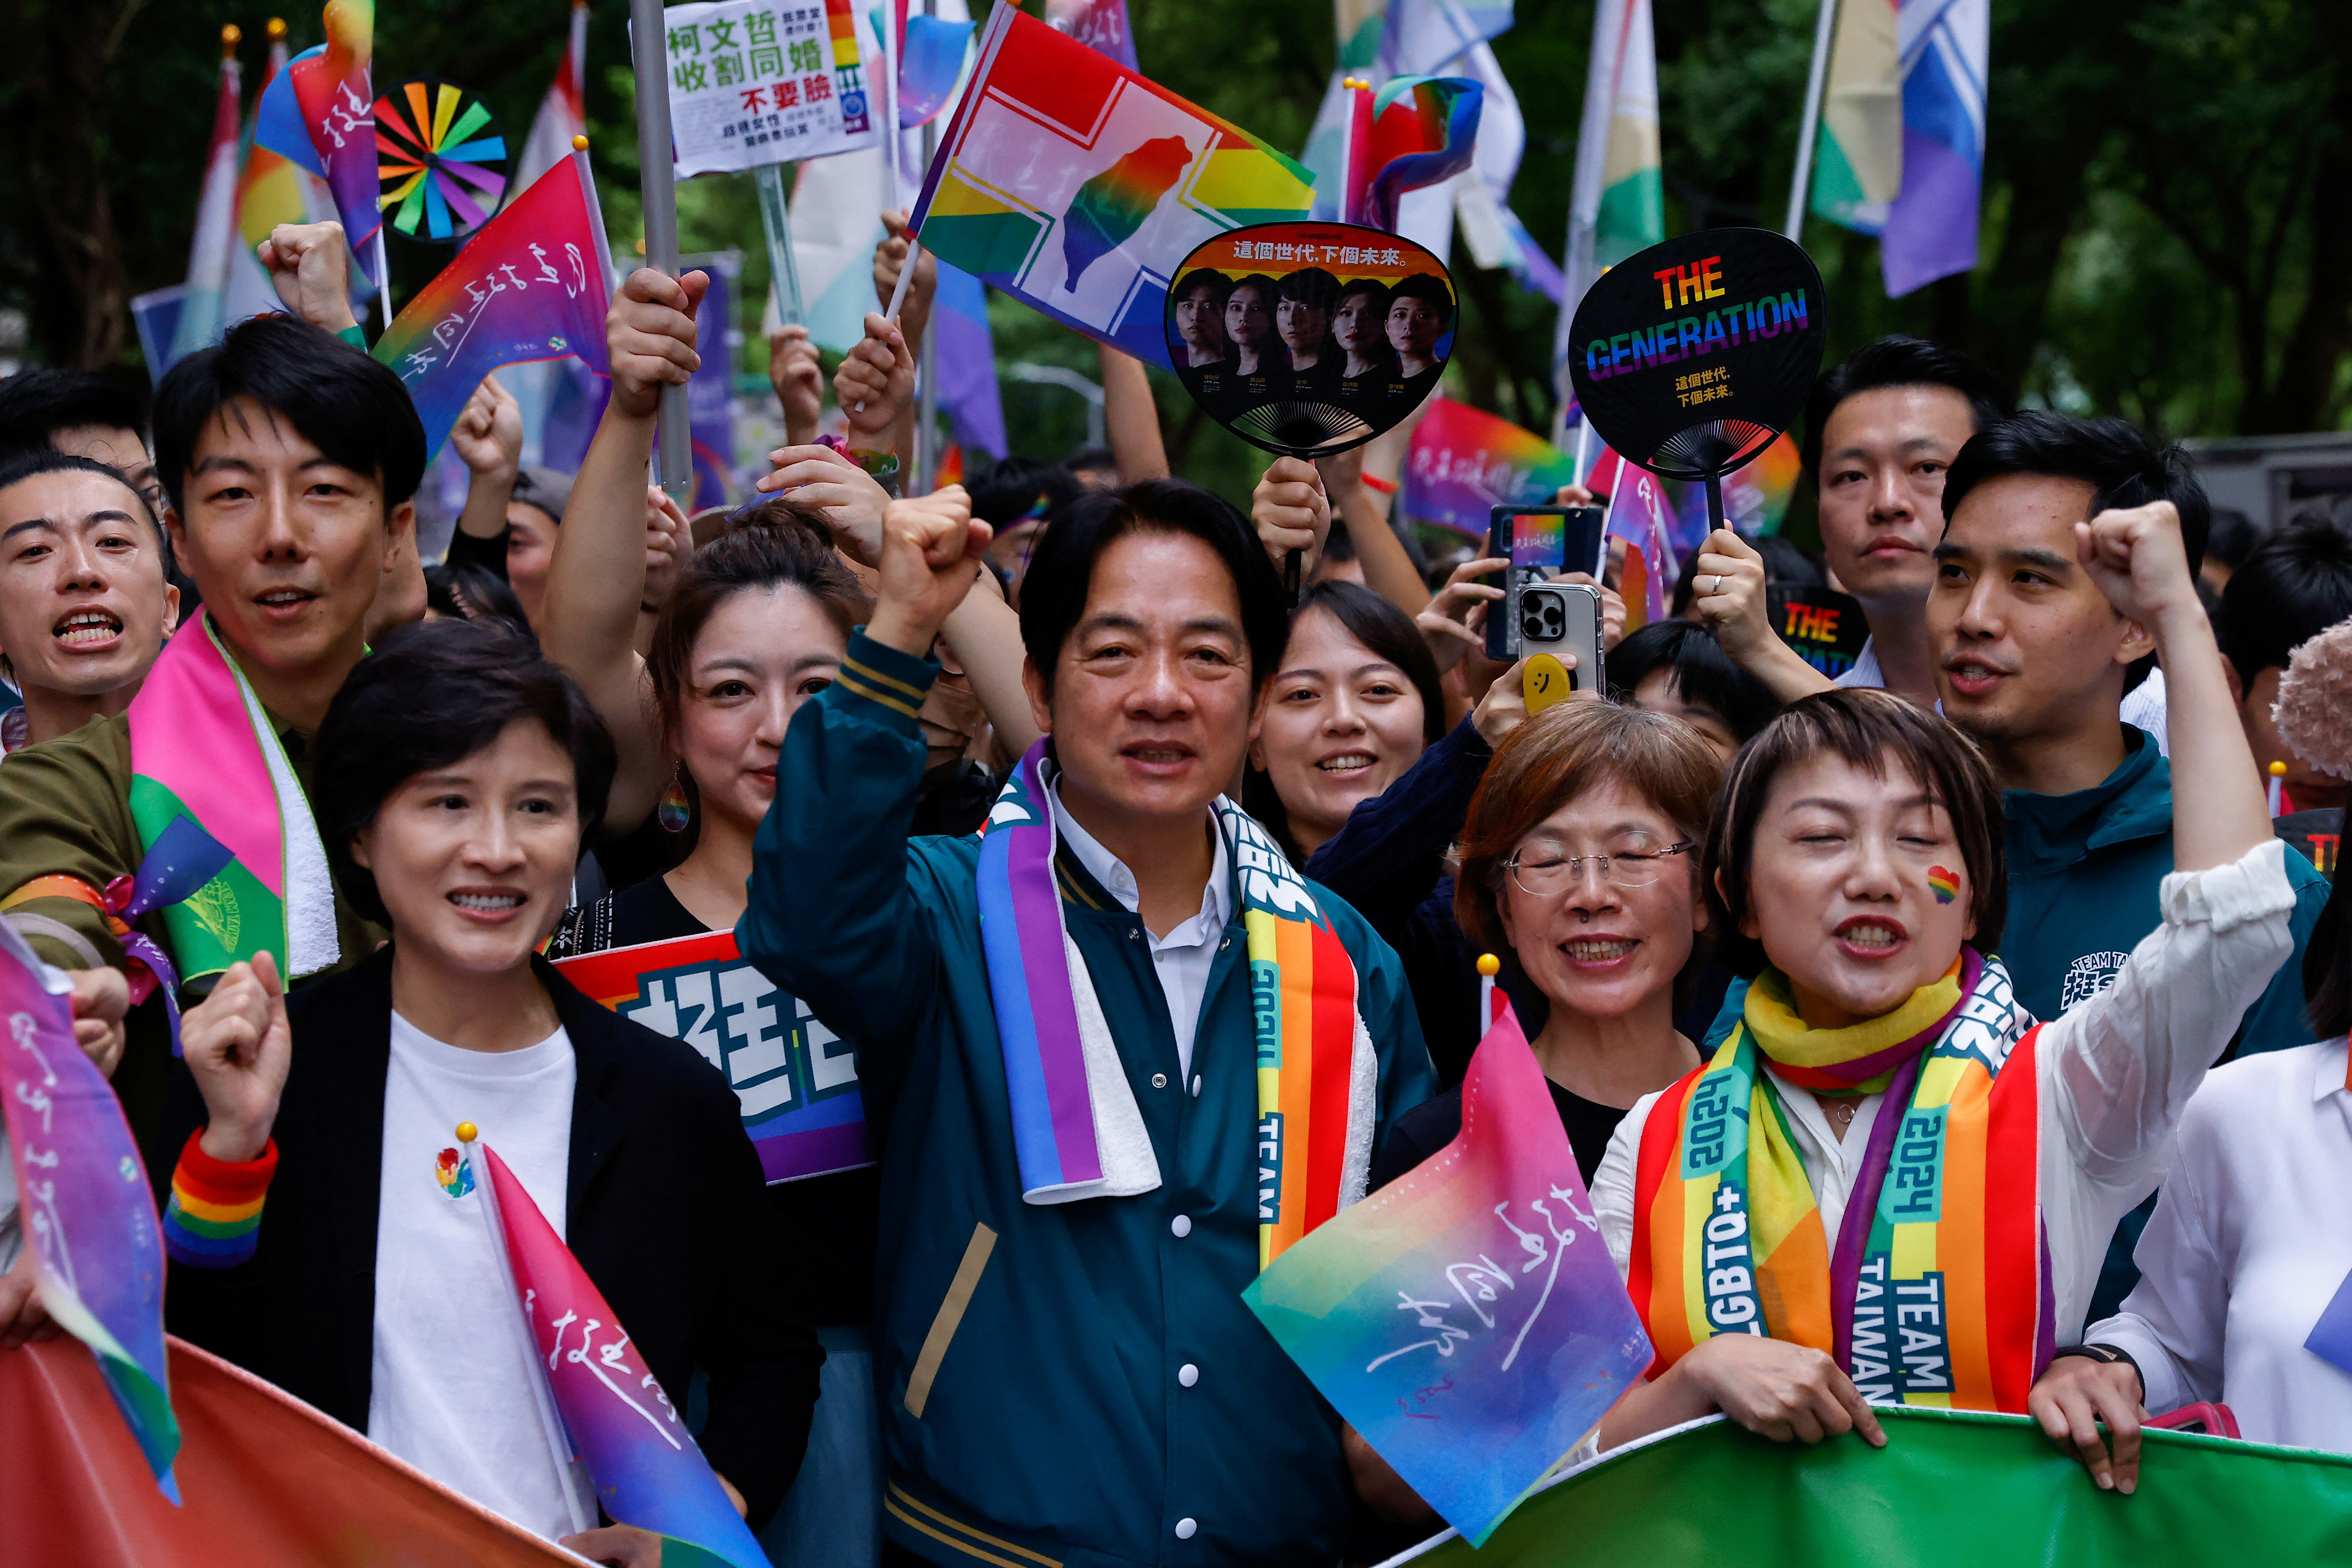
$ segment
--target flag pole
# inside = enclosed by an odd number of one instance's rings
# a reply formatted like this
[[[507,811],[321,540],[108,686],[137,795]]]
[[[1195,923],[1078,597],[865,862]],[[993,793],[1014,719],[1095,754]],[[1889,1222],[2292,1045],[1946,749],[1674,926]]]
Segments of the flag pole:
[[[789,206],[782,163],[762,163],[754,170],[763,228],[771,262],[773,291],[781,324],[789,326],[804,324],[804,309],[790,230]]]
[[[1814,44],[1801,117],[1796,160],[1783,233],[1790,241],[1801,242],[1821,108],[1838,7],[1838,0],[1820,0]]]
[[[646,266],[674,279],[678,275],[678,246],[663,0],[631,0],[631,26],[636,100]],[[659,395],[657,472],[659,486],[684,510],[689,507],[694,488],[688,389],[682,385],[664,384]],[[716,352],[724,353],[722,331]]]
[[[393,322],[393,314],[389,300],[390,282],[384,238],[380,226],[373,237],[378,281],[378,297],[383,331],[388,331]]]
[[[928,494],[937,488],[939,442],[937,427],[938,409],[936,298],[932,314],[926,317],[924,333],[919,351],[919,411],[914,437],[914,469],[918,483],[910,494]],[[923,125],[921,142],[925,171],[935,155],[938,132],[936,117]],[[922,0],[922,14],[928,17],[935,14],[936,0]],[[910,275],[917,253],[910,237],[907,269]]]
[[[882,145],[885,158],[884,183],[884,206],[888,211],[904,211],[899,168],[901,143],[898,123],[898,58],[897,12],[898,0],[887,0],[881,8],[883,40],[883,66],[881,90]]]

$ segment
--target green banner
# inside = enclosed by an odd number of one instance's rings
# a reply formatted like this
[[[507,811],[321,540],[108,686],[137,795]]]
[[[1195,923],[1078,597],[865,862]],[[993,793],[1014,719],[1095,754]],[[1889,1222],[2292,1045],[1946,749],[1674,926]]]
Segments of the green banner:
[[[1475,1552],[1452,1532],[1392,1562],[1416,1568],[1632,1568],[1716,1563],[1763,1568],[1989,1568],[1991,1564],[2042,1563],[2069,1568],[2177,1563],[2228,1568],[2273,1563],[2352,1563],[2352,1457],[2160,1431],[2146,1435],[2138,1489],[2129,1497],[2103,1492],[2025,1416],[1881,1407],[1889,1446],[1877,1450],[1849,1436],[1810,1446],[1770,1442],[1721,1419],[1611,1457],[1537,1491]]]

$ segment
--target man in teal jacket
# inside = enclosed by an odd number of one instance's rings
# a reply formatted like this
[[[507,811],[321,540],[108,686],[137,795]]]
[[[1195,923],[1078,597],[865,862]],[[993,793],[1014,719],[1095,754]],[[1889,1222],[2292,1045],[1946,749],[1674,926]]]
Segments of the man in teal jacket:
[[[2149,632],[2117,615],[2078,561],[2076,528],[2100,510],[2170,500],[2179,511],[2193,570],[2210,529],[2210,505],[2179,448],[2162,450],[2121,419],[2084,420],[2037,410],[1996,424],[1971,439],[1955,459],[1942,492],[1947,523],[1927,611],[1944,713],[1979,742],[2005,794],[2010,917],[2001,948],[2021,1003],[2039,1018],[2054,1018],[2107,987],[2137,942],[2160,923],[2161,884],[2173,868],[2170,770],[2151,736],[2120,720],[2122,698],[2154,665]],[[2303,950],[2329,891],[2326,879],[2292,850],[2287,868],[2297,892],[2294,952],[2242,1020],[2231,1050],[2242,1055],[2307,1044],[2301,981]],[[2120,1228],[2092,1306],[2092,1321],[2113,1312],[2137,1276],[2129,1257],[2148,1208],[2145,1205]],[[2172,736],[2174,752],[2199,744],[2195,735]]]
[[[837,682],[799,711],[786,734],[778,798],[757,839],[751,902],[736,933],[744,953],[845,1037],[856,1039],[869,1123],[884,1137],[877,1372],[891,1474],[885,1499],[886,1559],[1005,1568],[1129,1568],[1144,1563],[1332,1562],[1340,1552],[1351,1502],[1339,1421],[1239,1300],[1260,1268],[1259,1069],[1242,892],[1255,852],[1219,830],[1211,805],[1240,769],[1252,707],[1280,657],[1286,609],[1273,569],[1231,507],[1192,486],[1165,481],[1090,498],[1045,533],[1024,584],[1024,679],[1055,765],[1042,773],[1058,842],[1051,879],[1158,1168],[1156,1187],[1062,1203],[1028,1193],[979,912],[982,841],[907,837],[927,752],[915,715],[940,667],[928,655],[937,630],[971,583],[988,532],[953,499],[895,503],[886,526],[876,614],[851,643]],[[1358,1012],[1378,1068],[1366,1106],[1375,1136],[1434,1087],[1411,997],[1395,955],[1345,903],[1307,887],[1355,968]]]

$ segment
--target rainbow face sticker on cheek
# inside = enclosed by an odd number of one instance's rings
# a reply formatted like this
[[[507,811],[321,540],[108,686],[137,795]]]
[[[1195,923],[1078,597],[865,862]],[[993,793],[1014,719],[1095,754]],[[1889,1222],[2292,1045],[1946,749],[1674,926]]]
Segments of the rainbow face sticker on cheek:
[[[1927,875],[1927,883],[1938,905],[1948,905],[1957,898],[1959,886],[1958,874],[1939,866],[1930,867]]]

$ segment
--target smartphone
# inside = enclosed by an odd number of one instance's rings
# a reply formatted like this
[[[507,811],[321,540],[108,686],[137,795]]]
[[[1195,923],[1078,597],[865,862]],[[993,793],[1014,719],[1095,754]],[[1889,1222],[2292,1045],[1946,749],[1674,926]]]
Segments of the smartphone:
[[[1507,614],[1522,587],[1574,572],[1588,572],[1599,578],[1604,514],[1599,507],[1528,506],[1492,508],[1487,555],[1510,561],[1502,584],[1505,598],[1490,602],[1485,632],[1486,658],[1498,662],[1514,662],[1523,655],[1515,616]]]
[[[1585,584],[1543,583],[1523,585],[1509,608],[1523,658],[1549,653],[1566,667],[1569,655],[1574,655],[1574,666],[1567,669],[1570,695],[1603,689],[1602,610],[1599,589]]]

